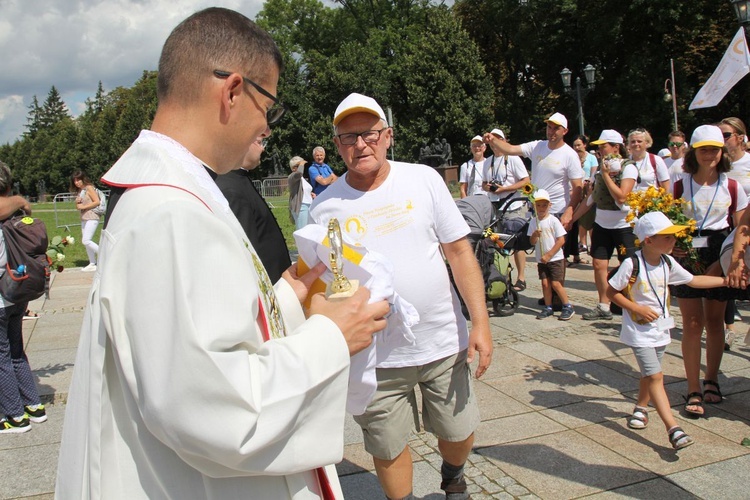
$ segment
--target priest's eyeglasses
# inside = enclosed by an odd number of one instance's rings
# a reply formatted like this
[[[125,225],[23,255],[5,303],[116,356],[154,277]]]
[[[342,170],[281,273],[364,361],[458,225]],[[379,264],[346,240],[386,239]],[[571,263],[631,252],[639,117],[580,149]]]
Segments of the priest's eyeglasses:
[[[277,123],[286,113],[287,109],[283,103],[275,96],[253,81],[248,78],[243,76],[244,82],[255,88],[259,93],[273,101],[274,105],[266,111],[266,118],[269,126]],[[226,71],[218,70],[214,70],[213,73],[217,78],[224,79],[228,78],[233,73]]]
[[[367,144],[372,144],[378,142],[383,131],[387,130],[390,127],[385,127],[379,130],[370,130],[360,133],[346,133],[337,135],[338,138],[341,145],[355,145],[359,136]]]

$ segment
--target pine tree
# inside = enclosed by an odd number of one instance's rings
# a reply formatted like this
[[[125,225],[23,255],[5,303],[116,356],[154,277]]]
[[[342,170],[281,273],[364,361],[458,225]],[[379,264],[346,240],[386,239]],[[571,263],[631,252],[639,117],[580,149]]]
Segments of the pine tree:
[[[49,129],[59,122],[71,118],[67,108],[55,86],[53,85],[50,90],[44,104],[41,109],[40,116],[40,126],[43,128]]]
[[[32,103],[28,106],[29,112],[27,119],[27,123],[25,126],[27,130],[24,134],[24,137],[33,138],[39,130],[41,126],[41,108],[39,105],[38,100],[35,94],[32,99]]]

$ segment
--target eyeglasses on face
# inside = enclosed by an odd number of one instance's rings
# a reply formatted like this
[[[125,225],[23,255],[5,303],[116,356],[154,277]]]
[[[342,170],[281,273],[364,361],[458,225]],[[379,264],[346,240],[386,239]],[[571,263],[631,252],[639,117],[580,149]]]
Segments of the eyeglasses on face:
[[[668,147],[682,147],[684,144],[684,142],[668,142]]]
[[[372,144],[378,142],[383,131],[387,130],[390,127],[385,127],[379,130],[370,130],[360,133],[348,133],[336,135],[341,145],[355,145],[359,136],[367,144]]]
[[[735,133],[733,132],[723,132],[722,135],[724,139],[728,139],[735,135]]]
[[[243,76],[243,81],[253,87],[262,95],[272,100],[274,104],[271,108],[266,111],[266,119],[269,126],[275,124],[285,115],[287,108],[282,104],[278,98],[253,81],[248,78]],[[217,78],[224,79],[228,78],[232,73],[227,71],[219,70],[214,70],[213,73]]]

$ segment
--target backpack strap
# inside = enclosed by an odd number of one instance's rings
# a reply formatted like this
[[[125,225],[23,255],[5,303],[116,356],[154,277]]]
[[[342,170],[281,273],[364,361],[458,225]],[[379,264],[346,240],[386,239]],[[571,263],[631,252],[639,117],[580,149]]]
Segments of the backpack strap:
[[[657,169],[656,159],[656,155],[652,154],[653,153],[648,153],[650,163],[654,172],[656,187],[659,188],[661,187],[661,184],[658,178]]]
[[[737,206],[737,202],[738,182],[734,179],[727,177],[728,184],[728,188],[730,195],[731,199],[731,203],[728,212],[728,219],[727,219],[730,229],[734,229],[734,224],[733,215],[735,214]]]
[[[470,189],[473,190],[474,183],[476,175],[476,162],[474,162],[474,165],[471,172],[468,185],[467,186],[467,196]],[[467,166],[468,167],[470,166],[469,162],[472,161],[471,159],[466,162]],[[473,191],[472,194],[474,194]]]

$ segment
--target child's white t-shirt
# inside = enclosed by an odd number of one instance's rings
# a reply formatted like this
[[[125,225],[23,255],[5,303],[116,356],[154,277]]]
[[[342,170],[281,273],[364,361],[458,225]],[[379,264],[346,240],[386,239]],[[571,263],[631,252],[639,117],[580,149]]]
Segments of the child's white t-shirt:
[[[657,267],[647,263],[643,257],[641,251],[637,251],[634,257],[639,259],[639,270],[637,278],[631,289],[631,295],[629,299],[638,304],[647,306],[660,313],[664,317],[669,317],[669,309],[668,305],[669,293],[668,284],[677,285],[689,283],[693,279],[693,275],[687,271],[674,259],[666,254],[664,258],[671,260],[671,267],[662,259]],[[658,331],[655,321],[642,325],[634,321],[628,311],[623,310],[620,339],[624,344],[634,347],[656,347],[670,344],[670,330]],[[633,268],[633,260],[629,258],[622,262],[619,269],[609,281],[610,285],[617,290],[623,291],[628,284]]]
[[[539,220],[539,227],[541,230],[541,234],[535,246],[535,255],[539,263],[543,254],[547,252],[554,246],[557,238],[568,234],[557,217],[548,214],[544,219]],[[530,237],[537,229],[537,220],[534,216],[530,222],[527,233]],[[548,262],[552,262],[564,259],[564,254],[562,246],[552,257]],[[543,253],[540,246],[545,249]]]

